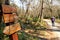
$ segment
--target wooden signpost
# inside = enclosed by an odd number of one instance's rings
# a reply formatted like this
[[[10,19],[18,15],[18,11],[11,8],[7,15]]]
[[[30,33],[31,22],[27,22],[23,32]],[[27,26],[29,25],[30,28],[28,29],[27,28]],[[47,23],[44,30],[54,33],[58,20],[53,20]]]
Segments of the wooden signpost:
[[[21,30],[20,24],[18,23],[19,22],[15,23],[15,19],[17,18],[14,17],[18,15],[13,16],[15,15],[13,13],[17,14],[16,13],[16,10],[17,12],[16,8],[12,7],[8,5],[0,5],[1,9],[0,7],[1,10],[0,11],[1,12],[0,15],[2,14],[2,17],[5,24],[6,25],[3,31],[4,34],[9,35],[10,40],[18,40],[18,36],[16,32],[20,30]]]
[[[12,34],[9,36],[10,40],[18,40],[18,35],[19,34],[15,33],[13,34]]]

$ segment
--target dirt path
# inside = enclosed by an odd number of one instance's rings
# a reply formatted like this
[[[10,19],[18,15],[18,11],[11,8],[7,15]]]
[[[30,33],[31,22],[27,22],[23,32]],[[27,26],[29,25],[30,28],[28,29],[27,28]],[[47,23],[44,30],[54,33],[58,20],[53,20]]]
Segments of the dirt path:
[[[35,30],[32,29],[26,29],[26,30],[24,30],[26,33],[28,33],[29,35],[36,36],[36,37],[39,37],[43,39],[47,39],[47,40],[60,40],[60,24],[55,22],[55,26],[54,27],[51,25],[51,21],[47,19],[44,19],[44,20],[48,25],[49,28],[47,28],[48,30],[45,30],[42,32],[42,30],[37,30],[36,32]],[[43,33],[41,34],[41,33]],[[45,34],[45,35],[44,35]]]
[[[55,22],[55,26],[52,26],[51,21],[47,19],[44,19],[45,23],[46,21],[47,23],[48,24],[50,28],[48,28],[56,31],[51,31],[55,34],[53,35],[56,35],[56,40],[60,40],[60,24]]]

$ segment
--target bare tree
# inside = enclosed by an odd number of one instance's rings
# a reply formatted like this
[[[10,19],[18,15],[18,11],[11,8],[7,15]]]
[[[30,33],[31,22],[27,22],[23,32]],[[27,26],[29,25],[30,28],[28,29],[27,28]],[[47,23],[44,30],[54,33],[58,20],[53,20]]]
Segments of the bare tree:
[[[52,13],[53,12],[52,8],[53,0],[51,0],[51,6],[50,10],[51,12],[51,16],[53,16]]]
[[[53,12],[52,8],[53,0],[49,1],[50,0],[47,0],[46,4],[47,4],[51,13],[51,16],[53,16],[52,13]]]
[[[42,21],[43,17],[43,0],[41,0],[41,10],[39,14],[40,22]]]

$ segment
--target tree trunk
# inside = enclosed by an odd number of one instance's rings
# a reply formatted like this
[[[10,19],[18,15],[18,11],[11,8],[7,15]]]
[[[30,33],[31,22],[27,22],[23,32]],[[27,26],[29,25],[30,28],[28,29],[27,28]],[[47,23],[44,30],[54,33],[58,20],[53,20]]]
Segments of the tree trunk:
[[[30,2],[27,4],[27,10],[26,8],[25,16],[27,16],[29,8]]]
[[[2,8],[1,4],[4,4],[5,2],[5,0],[0,0],[0,40],[4,40],[4,36],[2,30],[3,30],[2,21]]]
[[[52,13],[52,8],[53,0],[51,0],[51,10],[50,8],[51,14],[51,18],[53,16]]]
[[[40,23],[42,21],[43,17],[43,0],[41,0],[41,9],[39,19],[40,17]]]

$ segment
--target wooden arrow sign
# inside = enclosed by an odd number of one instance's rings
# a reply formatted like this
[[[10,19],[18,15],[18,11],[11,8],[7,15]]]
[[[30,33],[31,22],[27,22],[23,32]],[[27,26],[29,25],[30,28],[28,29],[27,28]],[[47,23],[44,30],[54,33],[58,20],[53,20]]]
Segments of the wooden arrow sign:
[[[18,23],[14,24],[13,24],[5,27],[3,33],[7,35],[10,35],[20,30],[21,30],[20,24]]]
[[[3,13],[13,13],[17,12],[17,9],[9,5],[2,5],[2,9]]]

